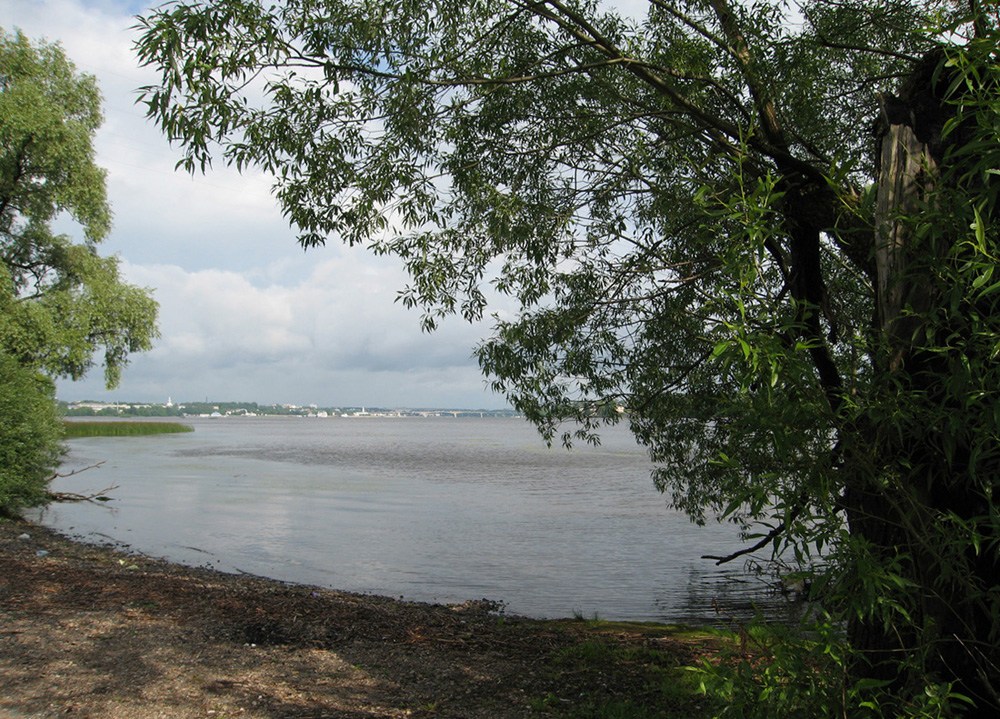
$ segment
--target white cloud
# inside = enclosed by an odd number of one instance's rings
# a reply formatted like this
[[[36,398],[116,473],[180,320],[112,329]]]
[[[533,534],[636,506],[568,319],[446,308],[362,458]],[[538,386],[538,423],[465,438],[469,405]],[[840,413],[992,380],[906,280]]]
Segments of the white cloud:
[[[312,272],[291,284],[256,285],[237,272],[215,270],[185,271],[175,266],[145,266],[125,267],[133,283],[157,288],[157,297],[166,308],[162,315],[163,338],[154,353],[203,360],[215,366],[232,354],[261,361],[290,361],[306,353],[319,353],[323,364],[335,369],[375,367],[401,370],[442,364],[467,365],[471,347],[482,328],[470,327],[456,319],[431,336],[420,332],[416,315],[403,310],[386,289],[404,280],[395,268],[370,264],[372,259],[357,251],[341,250],[338,258],[319,263]]]
[[[190,271],[171,265],[123,265],[122,271],[131,283],[154,288],[161,307],[161,339],[151,352],[135,359],[119,390],[110,394],[99,388],[96,375],[85,383],[64,383],[59,390],[64,399],[116,397],[150,402],[168,394],[176,399],[245,399],[263,402],[429,406],[497,407],[503,402],[484,393],[483,380],[469,354],[483,330],[455,319],[430,336],[419,331],[417,317],[393,302],[394,293],[387,290],[403,280],[399,270],[384,260],[380,265],[359,251],[336,247],[335,257],[320,262],[294,283],[257,285],[238,272],[213,269]]]

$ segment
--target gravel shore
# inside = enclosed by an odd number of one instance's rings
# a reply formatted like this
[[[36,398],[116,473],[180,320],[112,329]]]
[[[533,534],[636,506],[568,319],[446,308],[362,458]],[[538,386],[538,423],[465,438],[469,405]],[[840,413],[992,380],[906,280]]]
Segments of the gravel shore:
[[[208,717],[278,718],[445,717],[484,719],[548,716],[587,716],[588,709],[613,703],[647,706],[661,717],[699,715],[698,697],[665,701],[655,681],[713,649],[711,640],[663,627],[532,620],[502,615],[495,604],[479,600],[459,606],[441,606],[337,592],[188,567],[68,540],[44,528],[19,521],[0,521],[0,717],[76,717],[134,719]],[[600,657],[580,649],[599,645],[605,650]]]

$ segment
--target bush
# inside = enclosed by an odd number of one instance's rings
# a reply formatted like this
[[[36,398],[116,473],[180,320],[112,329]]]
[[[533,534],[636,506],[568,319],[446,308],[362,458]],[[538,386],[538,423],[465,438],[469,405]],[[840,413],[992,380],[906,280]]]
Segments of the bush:
[[[901,693],[887,681],[852,677],[851,665],[865,660],[862,653],[852,649],[845,639],[844,622],[817,608],[797,626],[766,622],[760,615],[748,625],[736,627],[732,641],[713,661],[705,660],[701,666],[692,668],[705,695],[716,701],[723,709],[715,714],[716,719],[770,719],[774,717],[794,717],[798,719],[825,719],[829,717],[850,717],[854,719],[945,719],[958,716],[969,704],[968,698],[956,692],[950,683],[934,681],[930,676],[922,676],[920,691]]]
[[[48,498],[47,485],[63,452],[60,442],[62,438],[62,424],[57,413],[52,382],[42,375],[21,366],[16,360],[5,353],[0,353],[0,515],[14,516],[23,508],[44,503]]]

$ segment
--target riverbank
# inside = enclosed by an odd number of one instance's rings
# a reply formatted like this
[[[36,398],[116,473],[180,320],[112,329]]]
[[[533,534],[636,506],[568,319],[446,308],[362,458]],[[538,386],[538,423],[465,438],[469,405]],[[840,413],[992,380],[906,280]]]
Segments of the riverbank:
[[[681,668],[716,650],[712,636],[668,627],[576,621],[544,621],[504,616],[492,602],[480,601],[458,606],[440,606],[331,591],[188,567],[71,541],[44,528],[22,522],[0,521],[0,715],[129,719],[214,717],[276,718],[449,717],[468,719],[511,719],[523,717],[707,717],[704,700],[694,693]]]

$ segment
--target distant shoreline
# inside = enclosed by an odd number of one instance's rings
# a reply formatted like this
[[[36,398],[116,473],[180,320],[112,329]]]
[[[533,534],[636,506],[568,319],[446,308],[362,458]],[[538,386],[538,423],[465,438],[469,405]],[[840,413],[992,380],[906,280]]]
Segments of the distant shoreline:
[[[523,416],[512,409],[422,408],[393,408],[358,406],[329,406],[281,404],[260,404],[253,402],[233,402],[139,403],[82,401],[74,402],[59,401],[59,406],[65,417],[142,417],[161,418],[258,416],[275,417],[287,416],[319,418],[390,417],[451,417],[510,418]]]

